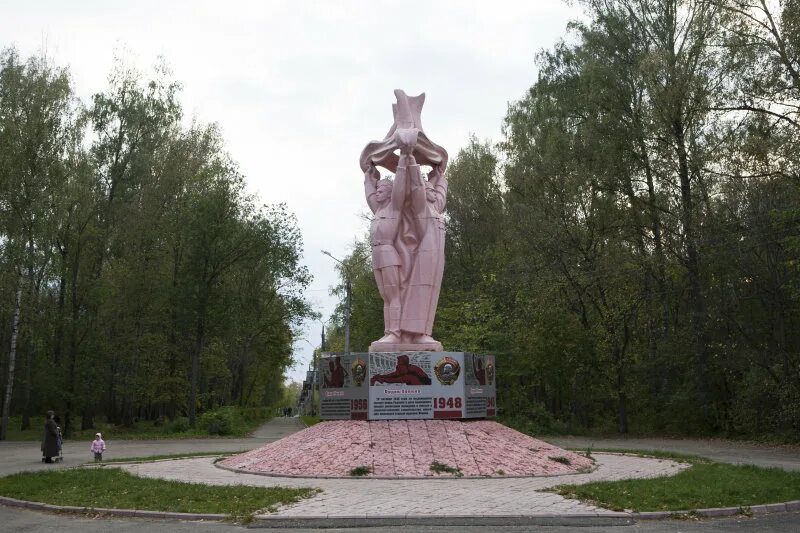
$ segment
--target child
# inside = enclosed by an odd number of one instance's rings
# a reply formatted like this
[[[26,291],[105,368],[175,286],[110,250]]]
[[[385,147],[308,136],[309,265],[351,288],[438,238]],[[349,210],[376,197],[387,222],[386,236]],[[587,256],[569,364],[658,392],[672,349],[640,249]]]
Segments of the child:
[[[102,454],[105,450],[106,446],[101,434],[102,433],[97,432],[95,440],[91,443],[90,451],[94,453],[95,462],[102,462]]]

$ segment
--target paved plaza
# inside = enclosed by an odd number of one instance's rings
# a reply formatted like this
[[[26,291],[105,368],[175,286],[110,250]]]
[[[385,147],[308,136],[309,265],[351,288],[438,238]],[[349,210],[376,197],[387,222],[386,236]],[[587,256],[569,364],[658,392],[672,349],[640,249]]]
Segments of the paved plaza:
[[[278,509],[275,517],[352,517],[365,518],[381,516],[390,518],[460,516],[471,517],[500,516],[524,516],[534,514],[615,514],[610,511],[542,491],[556,485],[620,479],[657,477],[676,474],[689,465],[662,459],[646,458],[604,453],[594,455],[598,466],[592,473],[561,476],[515,478],[387,480],[383,479],[309,479],[237,473],[215,467],[213,459],[207,457],[124,465],[124,469],[136,475],[147,477],[216,485],[244,485],[270,487],[317,487],[323,491],[310,499]]]

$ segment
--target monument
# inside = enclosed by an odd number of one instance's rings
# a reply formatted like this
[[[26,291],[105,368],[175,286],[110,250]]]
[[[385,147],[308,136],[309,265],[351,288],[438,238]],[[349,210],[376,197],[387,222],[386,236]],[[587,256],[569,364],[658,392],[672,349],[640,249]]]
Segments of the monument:
[[[347,477],[355,475],[396,478],[440,476],[444,464],[448,476],[460,477],[552,475],[582,472],[592,468],[591,460],[517,432],[492,420],[477,420],[496,416],[496,368],[494,355],[442,351],[442,345],[431,336],[444,269],[444,255],[447,151],[429,139],[422,127],[420,117],[425,95],[411,97],[396,89],[392,125],[384,139],[368,143],[359,157],[367,202],[374,216],[370,232],[374,276],[383,301],[384,335],[372,342],[367,353],[324,353],[321,363],[320,416],[323,422],[266,446],[216,462],[216,466],[240,472],[273,475]],[[394,179],[380,178],[379,166],[394,174]]]
[[[444,175],[448,158],[446,150],[429,139],[421,126],[421,113],[426,94],[410,98],[403,90],[394,90],[397,102],[392,105],[394,121],[383,140],[369,142],[360,155],[367,202],[374,215],[370,233],[374,274],[384,305],[384,336],[370,345],[369,352],[428,351],[442,351],[442,345],[431,337],[444,267],[445,228],[443,215],[447,197],[447,181]],[[379,178],[378,166],[395,173],[394,181]],[[421,171],[421,164],[432,167],[426,178]]]
[[[383,140],[368,142],[358,160],[364,175],[364,189],[367,203],[373,214],[370,233],[373,272],[383,302],[384,335],[370,344],[368,354],[323,354],[321,404],[321,417],[326,420],[346,419],[397,420],[485,418],[495,416],[494,356],[444,351],[441,343],[431,337],[444,269],[445,222],[444,216],[447,194],[446,168],[448,152],[429,138],[420,123],[425,94],[409,97],[403,90],[395,90],[396,103],[392,104],[393,122]],[[394,173],[394,179],[381,178],[379,167]]]

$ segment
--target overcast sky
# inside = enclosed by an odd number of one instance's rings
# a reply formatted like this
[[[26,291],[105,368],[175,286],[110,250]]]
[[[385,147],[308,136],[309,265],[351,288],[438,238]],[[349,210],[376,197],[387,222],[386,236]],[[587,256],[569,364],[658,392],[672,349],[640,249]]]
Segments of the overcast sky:
[[[410,95],[427,92],[422,118],[427,135],[455,156],[471,134],[497,142],[508,102],[518,100],[536,79],[535,53],[551,46],[564,34],[567,22],[581,13],[558,0],[505,1],[501,0],[355,1],[150,1],[16,1],[0,0],[0,49],[14,45],[24,57],[44,50],[57,64],[69,66],[78,95],[87,103],[93,93],[105,90],[114,57],[120,55],[146,72],[162,55],[183,87],[182,100],[188,119],[219,123],[231,156],[239,165],[251,189],[266,203],[285,202],[297,216],[304,241],[304,263],[315,277],[307,296],[326,321],[337,302],[328,293],[336,281],[333,261],[319,252],[323,248],[340,258],[348,253],[355,238],[367,229],[361,215],[366,209],[358,157],[368,140],[382,139],[392,122],[393,89],[402,88]],[[320,324],[308,324],[306,338],[295,345],[297,364],[289,377],[301,381],[320,336]]]

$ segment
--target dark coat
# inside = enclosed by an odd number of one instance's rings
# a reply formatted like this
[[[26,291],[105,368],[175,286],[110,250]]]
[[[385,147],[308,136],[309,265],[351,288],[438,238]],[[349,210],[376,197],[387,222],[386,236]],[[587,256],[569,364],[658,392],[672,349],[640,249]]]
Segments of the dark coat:
[[[48,419],[45,424],[44,438],[42,446],[43,457],[54,457],[59,455],[57,438],[58,440],[58,431],[57,426],[54,420]]]

